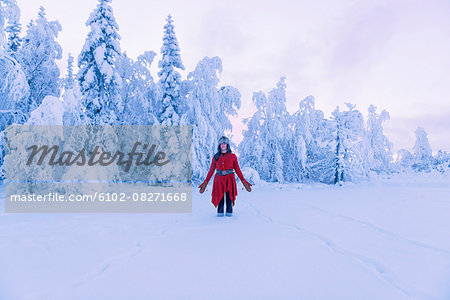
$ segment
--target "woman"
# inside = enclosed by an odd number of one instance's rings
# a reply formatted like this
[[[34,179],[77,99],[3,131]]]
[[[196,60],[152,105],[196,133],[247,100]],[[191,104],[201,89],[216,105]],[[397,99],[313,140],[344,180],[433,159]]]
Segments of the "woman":
[[[212,202],[217,209],[217,216],[220,217],[224,215],[224,198],[226,198],[226,216],[232,216],[233,207],[235,203],[235,199],[237,194],[237,188],[233,169],[234,169],[247,191],[251,193],[251,184],[245,180],[239,167],[236,155],[230,151],[231,150],[228,137],[222,136],[219,140],[218,152],[213,156],[210,169],[205,180],[198,188],[200,188],[200,193],[204,192],[215,169],[216,173],[214,178],[212,194]]]

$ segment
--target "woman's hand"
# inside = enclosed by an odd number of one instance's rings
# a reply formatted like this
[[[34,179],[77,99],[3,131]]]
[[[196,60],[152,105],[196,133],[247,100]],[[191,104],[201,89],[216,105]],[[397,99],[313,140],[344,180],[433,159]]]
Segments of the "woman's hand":
[[[204,192],[207,186],[208,182],[204,181],[200,186],[197,187],[200,188],[199,192],[202,193]]]
[[[248,192],[251,192],[252,190],[251,186],[252,186],[250,183],[245,180],[242,182],[245,188]]]

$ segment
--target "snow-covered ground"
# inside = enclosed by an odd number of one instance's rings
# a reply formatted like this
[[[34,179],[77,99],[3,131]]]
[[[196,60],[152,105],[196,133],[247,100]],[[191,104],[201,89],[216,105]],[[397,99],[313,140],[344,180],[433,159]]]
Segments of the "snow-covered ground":
[[[0,299],[135,299],[425,299],[450,299],[450,178],[427,174],[412,176],[396,176],[392,178],[339,187],[311,184],[282,185],[272,184],[254,185],[251,193],[244,191],[240,182],[234,217],[217,218],[210,200],[212,181],[204,194],[194,193],[192,214],[5,214],[2,197],[0,219]]]

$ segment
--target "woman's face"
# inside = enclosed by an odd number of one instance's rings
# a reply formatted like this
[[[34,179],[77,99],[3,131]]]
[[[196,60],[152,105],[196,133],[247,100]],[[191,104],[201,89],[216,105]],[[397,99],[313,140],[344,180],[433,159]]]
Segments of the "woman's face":
[[[227,144],[225,143],[221,143],[220,146],[220,148],[222,152],[226,152],[227,150]]]

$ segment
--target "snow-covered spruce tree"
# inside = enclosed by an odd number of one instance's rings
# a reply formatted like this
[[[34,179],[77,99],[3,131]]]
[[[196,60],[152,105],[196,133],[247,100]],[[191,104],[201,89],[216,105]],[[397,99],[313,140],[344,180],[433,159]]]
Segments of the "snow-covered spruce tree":
[[[121,56],[119,28],[114,16],[110,0],[99,0],[97,6],[90,15],[86,24],[90,29],[81,52],[78,57],[78,69],[77,77],[82,97],[82,105],[88,119],[88,124],[95,125],[112,125],[123,124],[123,105],[121,96],[122,80],[117,69],[117,61]],[[94,149],[97,145],[104,151],[116,148],[119,140],[111,126],[103,126],[99,127],[88,127],[86,134],[89,138],[84,145],[86,149]],[[90,178],[105,180],[117,180],[120,173],[116,165],[107,171],[103,168],[94,170],[95,174],[90,174]],[[78,170],[74,167],[74,172],[64,176],[84,178],[90,171],[84,168]]]
[[[124,52],[118,60],[117,65],[119,73],[122,79],[122,88],[121,93],[124,106],[123,121],[124,124],[137,125],[150,125],[159,124],[159,123],[152,106],[158,99],[158,90],[149,69],[152,63],[156,53],[152,51],[147,51],[138,57],[136,61],[134,61],[125,54]]]
[[[367,135],[368,143],[367,147],[369,168],[379,173],[383,172],[386,173],[391,173],[392,149],[392,144],[384,134],[383,131],[383,122],[390,119],[390,115],[386,110],[382,110],[381,115],[376,112],[376,107],[371,104],[367,112],[369,112],[367,122]]]
[[[180,96],[180,86],[181,76],[175,68],[183,70],[185,69],[181,59],[179,45],[175,35],[173,21],[170,13],[167,18],[167,23],[164,27],[163,44],[161,51],[162,57],[157,66],[162,69],[157,73],[160,79],[159,84],[161,91],[161,103],[159,111],[159,120],[162,125],[175,125],[180,124],[181,115],[185,104],[183,100]]]
[[[82,50],[78,58],[78,65],[79,69],[77,77],[82,95],[82,102],[91,124],[120,124],[122,121],[123,106],[121,96],[121,89],[122,81],[116,67],[116,61],[121,54],[119,41],[118,26],[115,20],[112,7],[110,5],[111,0],[99,0],[98,4],[86,22],[86,26],[91,27]]]
[[[416,139],[415,144],[413,149],[414,157],[414,162],[412,166],[414,170],[419,171],[429,171],[433,161],[432,152],[428,139],[427,134],[422,127],[418,127],[415,132]]]
[[[56,40],[59,31],[61,31],[61,24],[57,21],[48,21],[46,17],[44,8],[41,6],[39,10],[37,19],[29,24],[22,44],[17,53],[17,57],[23,69],[30,88],[30,96],[25,112],[29,113],[40,105],[45,96],[50,95],[60,97],[60,88],[58,79],[60,74],[60,70],[55,61],[62,58],[62,49]]]
[[[231,131],[232,126],[228,115],[237,115],[237,110],[240,106],[240,93],[234,88],[230,86],[226,86],[218,88],[219,80],[219,75],[222,71],[222,63],[219,57],[204,57],[197,65],[194,71],[190,72],[186,81],[183,83],[188,91],[186,98],[186,104],[187,110],[186,114],[182,117],[181,124],[188,124],[193,126],[193,154],[192,158],[193,168],[193,179],[197,180],[205,177],[211,163],[212,156],[217,150],[217,139],[224,134],[227,129]]]
[[[333,111],[331,120],[327,120],[326,124],[321,135],[323,139],[321,142],[326,150],[323,157],[319,161],[316,166],[322,175],[318,179],[323,182],[337,184],[341,184],[346,181],[355,182],[367,175],[367,171],[364,167],[362,154],[364,150],[364,144],[362,139],[364,134],[364,122],[362,114],[357,110],[354,109],[354,105],[347,103],[348,111],[340,111],[339,106]]]
[[[310,176],[313,180],[330,184],[335,184],[340,181],[343,166],[342,153],[342,135],[340,132],[339,109],[338,106],[333,113],[336,117],[329,119],[324,119],[318,131],[318,137],[317,141],[320,146],[320,151],[317,157],[317,161],[311,165]]]
[[[87,117],[83,106],[81,101],[82,97],[80,89],[78,83],[75,79],[73,71],[73,64],[74,58],[69,52],[68,56],[67,71],[66,77],[62,80],[64,89],[63,96],[62,95],[64,111],[63,116],[63,125],[86,125],[89,121]]]
[[[8,19],[8,24],[5,29],[5,33],[6,31],[8,36],[7,46],[6,48],[10,55],[14,57],[21,44],[22,39],[21,39],[20,35],[21,31],[21,25],[19,21],[20,15],[20,11],[17,5],[16,4],[13,8],[12,13],[8,14],[11,16]]]
[[[63,86],[65,90],[71,89],[74,87],[75,77],[74,79],[73,69],[73,65],[74,57],[73,57],[70,52],[68,55],[67,64],[67,72],[66,76],[63,80]]]

